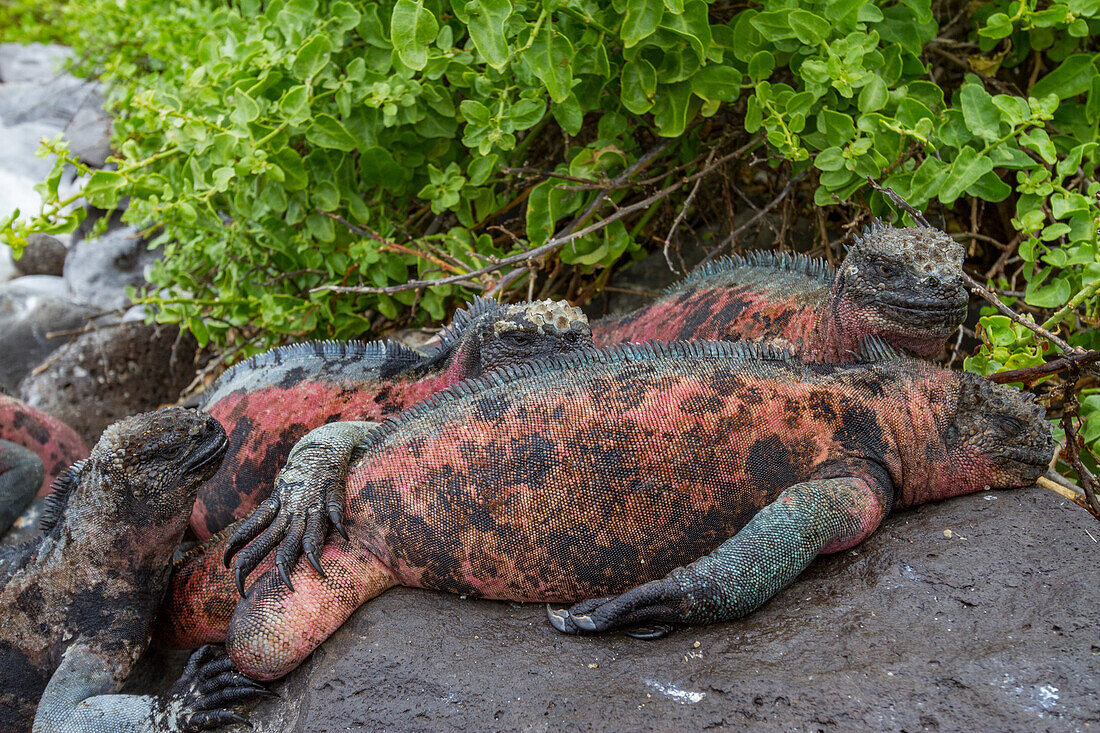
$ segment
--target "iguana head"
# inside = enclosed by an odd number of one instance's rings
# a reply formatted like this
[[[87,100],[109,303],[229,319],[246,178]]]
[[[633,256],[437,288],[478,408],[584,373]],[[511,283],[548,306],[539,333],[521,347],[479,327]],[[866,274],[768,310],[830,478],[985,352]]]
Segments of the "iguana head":
[[[945,341],[963,321],[967,311],[968,295],[961,277],[964,249],[948,235],[934,228],[916,227],[897,229],[877,220],[857,236],[839,269],[832,289],[833,307],[850,333],[845,333],[845,340],[855,343],[861,336],[874,333],[881,336],[893,345],[923,357],[930,357],[941,350]]]
[[[140,414],[112,424],[104,432],[88,457],[59,479],[57,489],[45,511],[44,530],[74,511],[86,518],[143,528],[163,527],[174,533],[177,524],[180,534],[186,525],[199,486],[213,475],[219,466],[227,444],[225,431],[217,420],[205,413],[183,408],[167,408],[159,411]]]
[[[550,356],[594,347],[588,320],[581,310],[563,301],[546,300],[511,304],[501,304],[485,299],[478,299],[465,311],[458,311],[450,327],[443,333],[443,344],[437,358],[444,357],[460,379],[467,379],[511,365],[533,361]]]
[[[956,487],[950,495],[967,493],[985,488],[1013,488],[1030,486],[1046,471],[1053,456],[1055,444],[1044,410],[1035,400],[1034,396],[969,373],[955,372],[959,386],[953,418],[945,425],[942,437],[949,464],[937,473]]]

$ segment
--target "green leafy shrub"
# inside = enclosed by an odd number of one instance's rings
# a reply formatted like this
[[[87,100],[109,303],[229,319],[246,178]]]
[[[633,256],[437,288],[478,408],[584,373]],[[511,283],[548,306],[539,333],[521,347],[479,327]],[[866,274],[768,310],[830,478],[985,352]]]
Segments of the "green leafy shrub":
[[[37,30],[25,4],[0,13],[23,12],[12,38],[63,30],[83,58],[82,71],[98,74],[111,86],[119,169],[94,173],[83,198],[105,208],[129,195],[127,219],[156,232],[168,255],[152,276],[162,289],[146,296],[162,321],[181,321],[203,341],[245,338],[248,352],[289,337],[358,335],[384,319],[442,318],[448,305],[477,283],[446,284],[422,291],[335,293],[323,285],[385,287],[470,272],[549,240],[566,225],[596,222],[600,207],[639,199],[638,190],[598,187],[636,162],[661,137],[676,143],[647,173],[665,183],[699,167],[707,149],[761,134],[776,162],[790,160],[791,171],[813,170],[815,204],[845,216],[844,202],[862,199],[882,215],[889,204],[866,186],[871,175],[919,208],[934,207],[951,230],[971,232],[971,262],[985,262],[992,285],[1050,329],[1062,329],[1072,344],[1095,349],[1100,266],[1096,237],[1100,106],[1100,0],[935,5],[925,0],[766,1],[748,8],[699,0],[382,0],[242,0],[229,4],[204,0],[71,0]],[[558,252],[559,261],[587,274],[641,253],[653,212],[644,212],[583,236]],[[985,344],[966,366],[982,373],[1037,364],[1047,348],[1022,327],[991,313],[980,321]],[[47,206],[29,225],[9,218],[0,235],[18,250],[30,230],[69,230],[81,214],[64,215],[55,192],[60,169],[43,185]],[[546,176],[537,182],[508,171],[533,161],[574,182]],[[1086,416],[1100,407],[1100,395],[1083,401]]]

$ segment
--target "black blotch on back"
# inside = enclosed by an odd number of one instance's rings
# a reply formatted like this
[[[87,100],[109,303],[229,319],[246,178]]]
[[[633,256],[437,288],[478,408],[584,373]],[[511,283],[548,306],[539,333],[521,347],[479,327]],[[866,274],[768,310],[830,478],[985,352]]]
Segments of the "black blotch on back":
[[[800,481],[800,478],[793,463],[793,454],[779,437],[774,435],[759,439],[750,446],[746,460],[746,473],[762,488],[769,491],[779,488],[784,489]]]

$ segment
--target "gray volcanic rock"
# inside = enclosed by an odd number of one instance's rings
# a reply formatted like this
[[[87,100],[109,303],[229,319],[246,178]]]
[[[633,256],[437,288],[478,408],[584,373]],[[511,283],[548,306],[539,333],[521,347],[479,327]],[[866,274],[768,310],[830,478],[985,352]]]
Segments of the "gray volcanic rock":
[[[103,167],[107,158],[112,152],[110,142],[113,118],[103,109],[104,100],[98,89],[84,97],[82,103],[64,129],[64,137],[69,143],[69,151],[86,164],[98,168]]]
[[[147,284],[145,271],[160,255],[159,251],[149,251],[146,242],[133,227],[111,225],[106,232],[96,239],[83,239],[79,230],[74,236],[74,241],[69,250],[64,267],[64,277],[72,292],[94,304],[103,311],[130,306],[131,302],[125,291],[126,286],[142,287]]]
[[[177,327],[130,321],[110,325],[81,335],[54,354],[49,365],[39,373],[26,377],[17,388],[20,399],[68,424],[90,444],[94,444],[105,427],[119,419],[177,401],[180,393],[195,376],[196,341],[189,333],[181,336]]]
[[[28,44],[4,43],[0,45],[0,83],[47,81],[57,76],[63,63],[74,54],[71,49],[61,45],[33,43]]]
[[[48,333],[66,331],[83,326],[88,316],[95,312],[94,308],[74,297],[69,291],[62,278],[45,276],[28,276],[0,284],[0,345],[0,386],[13,392],[19,381],[57,349],[68,341],[70,336],[47,337]]]
[[[45,275],[58,277],[62,275],[67,249],[61,241],[49,235],[38,233],[31,233],[28,238],[28,242],[22,252],[20,259],[14,262],[16,269],[24,275]]]
[[[1038,488],[961,497],[892,516],[881,530],[854,550],[818,559],[797,581],[756,613],[737,622],[678,630],[667,638],[646,643],[621,635],[566,638],[547,624],[543,606],[468,600],[441,593],[401,588],[390,590],[361,609],[300,668],[271,688],[283,697],[262,701],[250,715],[257,732],[372,730],[432,731],[589,730],[694,730],[758,726],[770,730],[1090,730],[1100,719],[1100,575],[1096,562],[1100,526],[1087,513],[1047,491]]]

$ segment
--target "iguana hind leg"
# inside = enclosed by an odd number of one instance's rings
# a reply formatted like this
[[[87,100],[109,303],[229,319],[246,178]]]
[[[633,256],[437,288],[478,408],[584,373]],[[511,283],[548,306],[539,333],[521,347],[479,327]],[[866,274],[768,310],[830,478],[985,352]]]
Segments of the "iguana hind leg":
[[[296,667],[362,604],[398,583],[392,571],[376,557],[345,540],[335,538],[325,544],[320,560],[327,573],[322,577],[303,563],[291,573],[292,589],[282,582],[277,570],[268,571],[253,584],[237,607],[230,622],[226,642],[229,653],[238,669],[254,679],[273,680],[283,676]]]
[[[791,486],[736,534],[711,553],[685,567],[675,569],[665,578],[640,585],[621,595],[584,601],[567,610],[548,609],[549,622],[562,633],[578,634],[647,625],[640,638],[654,638],[678,624],[706,624],[739,618],[755,610],[801,573],[817,554],[852,547],[875,530],[886,513],[885,486],[860,478],[837,478],[808,481]]]

